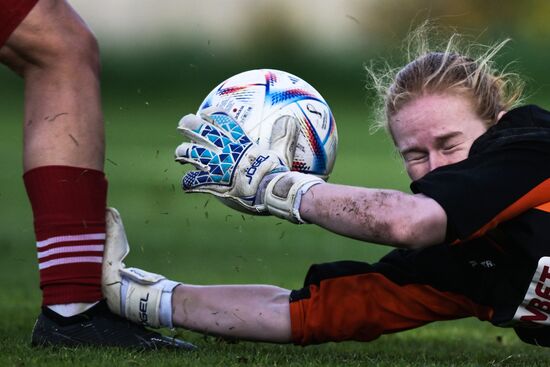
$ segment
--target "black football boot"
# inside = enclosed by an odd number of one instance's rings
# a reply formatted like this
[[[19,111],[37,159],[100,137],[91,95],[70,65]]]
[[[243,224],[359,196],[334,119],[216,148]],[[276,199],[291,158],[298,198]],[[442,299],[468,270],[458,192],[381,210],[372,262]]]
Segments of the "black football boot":
[[[62,346],[66,347],[87,346],[110,346],[145,350],[166,349],[193,350],[197,348],[193,345],[175,338],[165,336],[122,318],[109,311],[105,301],[101,301],[90,309],[80,314],[69,317],[62,317],[47,307],[43,307],[33,329],[31,342],[32,346]]]

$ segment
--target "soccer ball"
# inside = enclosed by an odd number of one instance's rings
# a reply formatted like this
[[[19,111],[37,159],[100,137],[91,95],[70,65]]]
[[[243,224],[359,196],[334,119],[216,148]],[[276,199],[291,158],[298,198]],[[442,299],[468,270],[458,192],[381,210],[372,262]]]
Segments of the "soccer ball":
[[[258,69],[244,72],[231,77],[220,84],[212,90],[202,103],[197,114],[210,107],[220,108],[228,112],[242,127],[249,137],[263,148],[268,149],[270,145],[270,138],[273,124],[281,116],[295,116],[300,126],[300,132],[298,138],[293,162],[288,162],[292,170],[316,175],[326,180],[332,171],[335,161],[338,141],[335,120],[328,105],[321,95],[310,85],[301,79],[289,73],[283,71],[267,69]]]

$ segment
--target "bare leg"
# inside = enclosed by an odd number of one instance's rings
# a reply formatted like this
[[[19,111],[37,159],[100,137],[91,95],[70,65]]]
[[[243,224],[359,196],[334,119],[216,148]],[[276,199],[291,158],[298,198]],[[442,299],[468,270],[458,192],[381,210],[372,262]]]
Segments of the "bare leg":
[[[97,243],[95,248],[89,248],[88,258],[71,255],[86,249],[76,240],[61,240],[64,235],[71,234],[100,237],[104,235],[104,214],[107,184],[103,173],[104,145],[104,132],[100,98],[99,73],[99,51],[96,39],[83,21],[65,0],[39,0],[0,49],[0,61],[23,77],[25,85],[25,111],[23,160],[24,180],[35,218],[35,230],[43,295],[43,304],[54,307],[67,316],[82,311],[101,299],[99,262],[102,255],[101,243]],[[65,247],[67,251],[51,250],[50,246]],[[55,251],[52,258],[48,251]]]
[[[0,61],[25,78],[24,171],[47,165],[60,165],[90,168],[101,171],[103,167],[104,149],[104,133],[100,99],[99,72],[99,55],[97,43],[93,35],[81,19],[65,1],[51,0],[41,0],[29,14],[0,50]]]
[[[178,285],[174,291],[172,299],[173,319],[174,325],[204,333],[249,340],[283,343],[291,342],[291,331],[289,307],[289,297],[290,291],[279,287],[263,285],[240,285],[206,286]]]
[[[104,131],[101,107],[99,50],[96,38],[66,0],[39,0],[38,2],[17,0],[21,2],[18,12],[12,12],[15,1],[1,2],[2,20],[13,14],[10,24],[20,23],[0,48],[0,61],[24,78],[25,87],[24,156],[24,181],[33,211],[40,280],[43,297],[42,310],[32,331],[32,344],[66,346],[85,344],[153,349],[168,347],[188,349],[192,346],[113,317],[102,301],[101,280],[107,189],[107,182],[103,173],[104,147]],[[93,330],[104,330],[100,335]],[[80,323],[84,317],[86,321],[86,325]]]

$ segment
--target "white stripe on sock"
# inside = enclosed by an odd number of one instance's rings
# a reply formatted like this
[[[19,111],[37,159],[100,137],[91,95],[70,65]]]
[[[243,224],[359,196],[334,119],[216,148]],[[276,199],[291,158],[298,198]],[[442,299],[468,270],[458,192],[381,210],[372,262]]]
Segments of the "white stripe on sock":
[[[50,260],[39,264],[39,270],[41,270],[55,266],[70,264],[75,263],[102,263],[102,256],[83,256],[81,257],[70,257]]]
[[[73,242],[77,241],[96,240],[105,240],[106,236],[105,233],[94,233],[90,234],[68,235],[52,237],[42,241],[37,241],[37,247],[39,248],[47,246],[51,244],[63,242]]]
[[[76,246],[68,246],[53,248],[42,252],[38,252],[38,259],[44,258],[55,254],[68,253],[76,252],[99,251],[104,251],[104,245],[78,245]]]

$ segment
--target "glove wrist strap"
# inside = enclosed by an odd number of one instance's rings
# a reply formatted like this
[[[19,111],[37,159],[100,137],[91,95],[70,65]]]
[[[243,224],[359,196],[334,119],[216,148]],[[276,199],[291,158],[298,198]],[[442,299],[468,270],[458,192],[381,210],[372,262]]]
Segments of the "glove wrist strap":
[[[156,328],[163,327],[172,327],[172,321],[171,308],[161,307],[162,300],[165,293],[170,294],[169,298],[171,301],[171,294],[178,283],[167,279],[161,275],[148,272],[135,268],[124,268],[119,271],[122,279],[121,290],[121,316],[137,323]]]
[[[294,223],[303,224],[307,222],[302,219],[299,212],[300,205],[303,194],[313,186],[325,182],[320,178],[312,175],[295,172],[288,172],[276,176],[268,183],[265,194],[264,202],[269,213],[288,220]]]

